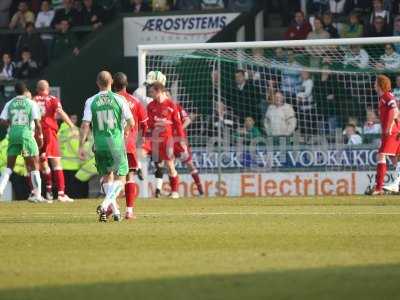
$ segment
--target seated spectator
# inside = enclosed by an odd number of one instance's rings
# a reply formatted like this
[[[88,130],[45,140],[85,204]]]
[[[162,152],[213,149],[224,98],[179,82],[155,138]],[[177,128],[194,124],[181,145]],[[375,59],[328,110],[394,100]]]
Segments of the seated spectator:
[[[325,12],[329,10],[329,0],[308,0],[307,5],[307,11],[310,15],[317,16],[321,15]]]
[[[380,62],[376,63],[376,68],[380,69],[393,70],[398,70],[400,67],[400,54],[398,54],[395,50],[393,45],[391,44],[386,44],[385,47],[385,52],[380,58]]]
[[[244,122],[244,126],[243,128],[239,128],[236,134],[235,133],[235,137],[241,139],[245,145],[249,145],[256,139],[262,136],[260,129],[255,126],[255,123],[254,118],[250,117],[246,117]]]
[[[73,4],[74,6],[73,0],[63,0],[63,8],[58,10],[56,10],[54,18],[52,22],[52,27],[56,28],[58,31],[61,21],[66,20],[69,22],[70,26],[74,26],[79,25],[82,23],[82,17],[74,7]]]
[[[294,110],[292,105],[285,103],[284,99],[284,95],[280,92],[276,92],[272,98],[273,103],[269,105],[267,111],[265,115],[264,123],[264,127],[267,135],[272,136],[289,136],[293,134],[295,130],[297,122]]]
[[[16,68],[15,77],[19,79],[28,79],[35,78],[38,74],[39,68],[37,63],[31,57],[31,53],[29,49],[24,49],[22,52],[21,57],[21,61],[20,61],[16,64]]]
[[[347,1],[349,0],[329,0],[329,10],[330,12],[336,20],[338,20],[342,19],[346,16],[347,12],[346,7],[347,9]]]
[[[39,29],[44,28],[50,28],[55,15],[55,10],[51,9],[50,2],[49,0],[44,0],[41,5],[41,9],[37,16],[35,24],[35,27]],[[41,34],[41,38],[49,51],[52,41],[53,37],[51,34]]]
[[[379,122],[379,120],[374,110],[370,109],[368,109],[366,113],[366,120],[363,127],[363,133],[364,135],[368,134],[372,134],[376,135],[381,133],[381,126]]]
[[[340,36],[341,35],[342,38],[355,38],[362,37],[364,29],[363,25],[360,23],[359,16],[358,14],[353,12],[349,16],[349,22],[343,25]]]
[[[200,5],[202,10],[209,10],[218,9],[222,9],[226,6],[224,6],[224,1],[222,0],[200,0]]]
[[[136,13],[145,12],[150,11],[150,8],[147,3],[146,3],[142,0],[130,0],[127,8],[126,9],[127,12]]]
[[[384,20],[386,26],[390,25],[391,23],[391,17],[390,12],[384,9],[383,0],[373,0],[372,3],[372,8],[373,6],[372,12],[369,18],[369,23],[372,24],[374,23],[375,18],[380,17]]]
[[[313,93],[314,83],[308,71],[301,71],[301,85],[299,91],[296,96],[297,104],[296,102],[297,110],[297,117],[299,126],[301,133],[308,135],[313,134],[318,126],[315,124],[316,120],[315,106],[313,98]]]
[[[363,49],[362,49],[360,45],[350,45],[349,49],[345,54],[343,62],[344,65],[347,66],[359,68],[364,68],[368,67],[369,63],[369,56],[367,52]]]
[[[395,96],[397,100],[398,106],[399,108],[400,106],[400,75],[398,75],[396,76],[395,87],[393,89],[393,93]]]
[[[400,16],[396,16],[394,20],[393,32],[393,36],[400,36]],[[397,53],[400,53],[400,43],[396,43],[394,46],[396,50]]]
[[[304,13],[301,11],[299,11],[295,13],[294,20],[285,33],[285,39],[290,40],[297,40],[306,39],[308,35],[311,31],[312,30],[311,26],[308,21],[305,20]]]
[[[333,18],[331,13],[327,12],[328,13],[324,13],[323,18],[324,30],[329,33],[330,38],[339,38],[338,30],[336,28],[333,24]]]
[[[11,29],[23,29],[25,28],[27,23],[34,23],[35,21],[35,16],[33,12],[29,10],[28,6],[27,1],[21,1],[18,6],[18,10],[13,16],[10,22],[9,27]]]
[[[94,4],[92,0],[83,0],[82,19],[82,25],[89,25],[93,26],[93,29],[96,29],[103,25],[103,13],[104,13],[101,7]]]
[[[372,25],[368,26],[365,28],[364,37],[383,37],[392,35],[386,24],[384,19],[382,17],[378,16],[376,17],[375,17]]]
[[[361,145],[363,141],[362,142],[362,138],[356,131],[356,127],[352,124],[347,124],[345,130],[345,144],[348,145]]]
[[[355,128],[356,133],[358,134],[362,134],[362,129],[359,125],[358,123],[358,119],[356,117],[350,116],[349,116],[347,121],[346,124],[349,124],[354,126]],[[345,130],[343,130],[343,134],[345,134]]]
[[[7,53],[4,53],[2,57],[2,63],[0,66],[0,80],[10,80],[14,79],[15,69],[15,65],[13,61],[12,63],[12,59],[11,54]]]
[[[47,61],[47,50],[40,36],[36,31],[33,23],[27,23],[26,26],[25,33],[21,34],[18,39],[16,45],[16,50],[15,57],[20,57],[22,53],[23,49],[29,49],[31,53],[33,60],[40,66],[46,65]]]
[[[255,0],[229,0],[227,8],[236,11],[249,11],[253,8],[255,4]]]
[[[0,3],[0,28],[2,27],[6,27],[9,25],[9,21],[10,9],[12,2],[12,0],[1,0]]]
[[[315,17],[317,18],[314,18],[314,29],[308,34],[307,39],[329,39],[330,37],[329,33],[324,30],[324,26],[322,21],[319,17]]]
[[[168,11],[170,10],[172,6],[170,2],[171,1],[165,0],[152,0],[152,10],[155,11]]]
[[[79,55],[79,51],[77,39],[74,32],[70,32],[70,25],[67,20],[63,20],[60,24],[60,30],[55,37],[52,52],[52,58],[58,58],[66,54],[71,53],[76,56]]]

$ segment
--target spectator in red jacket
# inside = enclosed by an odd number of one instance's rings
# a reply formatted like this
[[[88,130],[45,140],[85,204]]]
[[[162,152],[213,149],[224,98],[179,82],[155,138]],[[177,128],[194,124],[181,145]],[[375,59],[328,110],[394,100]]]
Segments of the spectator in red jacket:
[[[306,39],[309,33],[312,29],[310,24],[305,19],[304,14],[301,10],[295,13],[295,14],[293,23],[291,24],[285,34],[285,39],[292,40],[297,40]]]

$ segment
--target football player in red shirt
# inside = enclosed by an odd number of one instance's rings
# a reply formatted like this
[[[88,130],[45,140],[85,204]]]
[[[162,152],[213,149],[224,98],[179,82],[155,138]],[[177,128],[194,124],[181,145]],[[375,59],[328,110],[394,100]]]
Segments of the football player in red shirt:
[[[164,162],[168,171],[171,188],[171,198],[178,198],[179,196],[178,190],[179,180],[178,174],[175,168],[173,152],[175,142],[178,142],[184,151],[187,152],[187,148],[185,140],[185,135],[175,102],[168,97],[165,92],[164,84],[156,82],[149,86],[149,94],[154,100],[148,104],[147,108],[149,133],[146,137],[146,141],[143,149],[149,154],[151,154],[153,161],[156,163]]]
[[[140,180],[143,180],[143,176],[139,160],[138,160],[136,144],[137,142],[139,131],[143,136],[147,129],[147,119],[148,121],[146,110],[139,100],[127,92],[128,81],[127,76],[123,73],[119,72],[114,75],[114,80],[113,85],[114,89],[117,93],[125,98],[130,108],[135,121],[135,127],[131,129],[126,138],[126,147],[129,169],[125,186],[126,210],[125,219],[134,219],[135,215],[133,211],[135,206],[135,202],[138,192],[137,187],[134,181],[134,175],[137,174]]]
[[[398,119],[398,109],[395,96],[391,93],[391,81],[386,75],[379,75],[376,80],[375,87],[379,97],[379,111],[382,130],[381,145],[378,151],[377,158],[376,184],[374,190],[371,191],[370,195],[383,195],[384,193],[383,188],[384,178],[387,172],[386,157],[395,157],[399,150],[400,143],[399,139],[400,127],[400,123]]]
[[[182,163],[186,165],[195,183],[199,193],[199,195],[203,195],[203,189],[197,168],[194,165],[192,159],[192,154],[191,149],[188,142],[188,138],[186,128],[190,125],[191,121],[190,116],[182,106],[182,105],[177,102],[176,101],[176,105],[178,110],[178,114],[180,118],[184,132],[184,137],[186,141],[187,151],[182,148],[179,142],[174,143],[174,156],[182,161]],[[167,91],[167,96],[172,99],[172,95]]]
[[[50,95],[49,83],[45,80],[40,80],[37,84],[37,95],[32,99],[38,103],[42,117],[41,122],[43,133],[43,146],[41,149],[41,167],[46,184],[46,196],[47,200],[53,200],[52,189],[52,174],[48,162],[51,164],[53,171],[58,192],[58,200],[62,202],[73,202],[73,199],[69,198],[65,193],[65,183],[63,170],[62,168],[57,133],[58,129],[57,118],[56,120],[58,114],[63,121],[67,123],[70,127],[74,127],[73,123],[62,108],[60,101],[57,97]]]

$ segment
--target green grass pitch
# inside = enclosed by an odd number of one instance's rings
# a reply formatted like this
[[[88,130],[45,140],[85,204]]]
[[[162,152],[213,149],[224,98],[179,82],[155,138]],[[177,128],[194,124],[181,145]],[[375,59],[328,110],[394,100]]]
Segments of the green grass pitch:
[[[68,299],[230,299],[400,299],[400,197],[387,196],[380,198],[354,197],[248,199],[229,198],[217,199],[144,200],[138,201],[138,219],[128,222],[99,224],[94,210],[99,200],[77,201],[71,204],[34,205],[25,202],[0,204],[0,299],[53,299],[57,300]]]

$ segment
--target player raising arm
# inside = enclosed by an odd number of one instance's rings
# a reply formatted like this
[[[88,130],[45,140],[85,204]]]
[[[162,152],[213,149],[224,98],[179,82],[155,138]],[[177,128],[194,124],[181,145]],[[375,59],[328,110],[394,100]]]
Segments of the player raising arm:
[[[383,188],[384,179],[387,170],[386,157],[394,157],[398,152],[400,144],[398,136],[400,131],[399,121],[397,120],[398,116],[398,109],[395,97],[391,92],[391,81],[386,75],[379,75],[376,80],[375,87],[379,97],[379,112],[382,129],[381,144],[377,156],[377,162],[378,162],[376,174],[376,181],[375,188],[369,193],[372,195],[384,195]]]
[[[100,222],[107,222],[107,209],[111,206],[115,221],[121,221],[121,216],[116,199],[121,191],[125,178],[129,170],[124,140],[125,129],[123,124],[127,124],[126,131],[134,127],[134,120],[131,112],[127,104],[123,98],[111,90],[113,81],[111,74],[106,71],[101,71],[97,77],[97,85],[100,92],[93,96],[86,101],[85,106],[80,133],[79,147],[79,151],[81,159],[85,159],[85,153],[84,144],[90,131],[90,125],[92,125],[94,141],[94,147],[96,167],[100,176],[103,176],[103,185],[106,195],[98,210]]]
[[[0,116],[0,122],[4,125],[9,126],[9,134],[8,132],[9,142],[7,152],[7,167],[3,172],[0,178],[0,195],[3,195],[5,189],[15,164],[17,156],[22,154],[25,160],[28,170],[30,170],[30,176],[33,189],[33,195],[28,199],[33,202],[45,202],[41,196],[41,180],[39,168],[39,154],[38,145],[34,137],[35,135],[41,148],[43,141],[43,135],[41,126],[39,109],[36,103],[26,96],[27,90],[26,86],[23,82],[19,82],[15,85],[16,97],[7,102]]]
[[[40,109],[42,117],[41,118],[41,126],[42,124],[44,138],[40,156],[41,167],[46,185],[46,197],[49,201],[53,199],[52,190],[52,177],[51,170],[48,164],[49,161],[53,171],[58,193],[58,200],[62,202],[73,202],[73,199],[69,198],[65,193],[65,184],[64,173],[62,167],[57,134],[58,128],[57,119],[57,115],[72,128],[74,125],[62,108],[60,100],[57,97],[50,95],[50,90],[49,83],[45,80],[40,80],[37,84],[37,94],[34,98]]]
[[[120,96],[124,97],[132,113],[135,123],[135,127],[130,130],[125,140],[128,162],[129,168],[129,172],[125,186],[126,210],[125,219],[131,219],[136,218],[133,211],[137,192],[136,185],[134,181],[134,175],[137,174],[140,180],[143,180],[143,176],[140,163],[138,159],[136,144],[137,142],[139,131],[144,135],[147,130],[147,119],[148,121],[146,110],[139,100],[127,92],[128,81],[127,77],[124,73],[118,72],[113,77],[113,85],[114,89]]]

